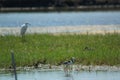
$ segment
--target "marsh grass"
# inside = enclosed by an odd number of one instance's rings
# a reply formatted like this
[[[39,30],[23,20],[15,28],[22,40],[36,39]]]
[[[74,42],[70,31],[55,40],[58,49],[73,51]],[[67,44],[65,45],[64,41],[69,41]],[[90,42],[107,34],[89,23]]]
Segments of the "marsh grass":
[[[18,66],[31,66],[35,63],[37,62],[47,64],[52,64],[57,65],[63,62],[64,61],[69,59],[74,56],[76,59],[76,63],[74,64],[92,65],[120,65],[120,34],[114,33],[115,34],[110,34],[108,33],[104,35],[100,34],[93,35],[91,34],[78,34],[80,35],[75,34],[69,35],[71,34],[61,35],[57,35],[57,36],[50,34],[27,34],[25,37],[25,41],[22,41],[21,37],[19,36],[10,35],[4,36],[0,36],[0,67],[3,68],[9,68],[11,65],[11,60],[10,51],[13,50],[14,50],[16,62],[17,67]]]

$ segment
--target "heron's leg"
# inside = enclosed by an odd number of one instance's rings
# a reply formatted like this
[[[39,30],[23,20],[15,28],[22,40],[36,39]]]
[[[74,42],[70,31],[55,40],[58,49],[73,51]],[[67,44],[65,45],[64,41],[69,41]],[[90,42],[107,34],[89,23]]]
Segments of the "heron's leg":
[[[22,42],[23,42],[27,41],[25,39],[25,35],[21,35]]]

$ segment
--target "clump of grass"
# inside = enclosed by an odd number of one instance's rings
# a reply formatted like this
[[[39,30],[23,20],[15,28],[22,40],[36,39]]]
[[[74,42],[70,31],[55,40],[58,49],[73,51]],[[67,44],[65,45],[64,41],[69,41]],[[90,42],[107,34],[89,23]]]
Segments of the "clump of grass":
[[[13,50],[14,50],[16,62],[17,67],[18,66],[31,66],[35,63],[37,62],[47,64],[52,64],[57,65],[66,60],[69,59],[74,56],[76,59],[76,64],[91,65],[120,65],[120,34],[115,33],[113,34],[107,34],[103,35],[99,34],[93,35],[91,34],[87,35],[83,34],[77,35],[76,34],[70,35],[71,34],[64,35],[60,35],[56,36],[51,34],[27,34],[25,37],[25,41],[21,41],[23,40],[18,36],[11,35],[5,36],[1,36],[0,39],[0,67],[3,68],[7,68],[11,66],[11,58],[10,51]]]

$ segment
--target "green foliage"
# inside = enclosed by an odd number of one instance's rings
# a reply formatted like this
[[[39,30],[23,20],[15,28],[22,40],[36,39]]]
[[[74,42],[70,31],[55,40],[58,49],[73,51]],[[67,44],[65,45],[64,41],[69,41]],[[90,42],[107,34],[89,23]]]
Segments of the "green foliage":
[[[92,5],[110,5],[110,4],[114,5],[118,4],[119,6],[120,2],[119,0],[0,0],[0,7],[47,7],[52,6],[61,7],[65,7],[66,5],[69,6],[76,6],[77,3],[77,6],[85,5],[89,5],[87,6]]]
[[[11,66],[11,58],[10,51],[13,50],[14,50],[16,62],[17,66],[31,66],[35,63],[37,62],[47,64],[52,64],[57,65],[64,61],[69,59],[74,56],[76,59],[76,64],[91,65],[120,65],[120,34],[115,33],[113,34],[108,34],[102,35],[98,34],[94,35],[90,34],[91,35],[81,35],[83,34],[78,35],[74,34],[72,35],[68,34],[64,35],[57,35],[57,36],[50,34],[29,34],[25,36],[25,41],[22,40],[20,36],[15,36],[11,35],[5,36],[0,36],[0,67],[3,68],[7,68]]]

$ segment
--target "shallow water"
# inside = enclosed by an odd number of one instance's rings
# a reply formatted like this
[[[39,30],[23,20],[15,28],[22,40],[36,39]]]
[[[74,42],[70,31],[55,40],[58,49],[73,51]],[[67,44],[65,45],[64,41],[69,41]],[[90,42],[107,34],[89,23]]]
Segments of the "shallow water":
[[[26,71],[18,72],[18,80],[120,80],[120,72],[105,71],[101,71],[93,72],[95,71],[90,72],[88,71],[78,71],[80,72],[75,71],[70,73],[71,74],[66,76],[64,72],[62,71],[45,71],[33,70],[31,71]],[[0,76],[0,80],[14,80],[14,75],[11,73],[1,73]]]
[[[0,13],[0,27],[14,27],[19,26],[24,23],[27,22],[31,23],[31,26],[47,27],[50,26],[71,26],[88,25],[112,25],[110,24],[115,25],[119,25],[120,23],[120,11],[88,11],[84,12],[80,11],[82,12],[47,12],[49,13],[45,12],[31,12],[27,13],[23,12],[17,13],[18,12],[10,13]]]

